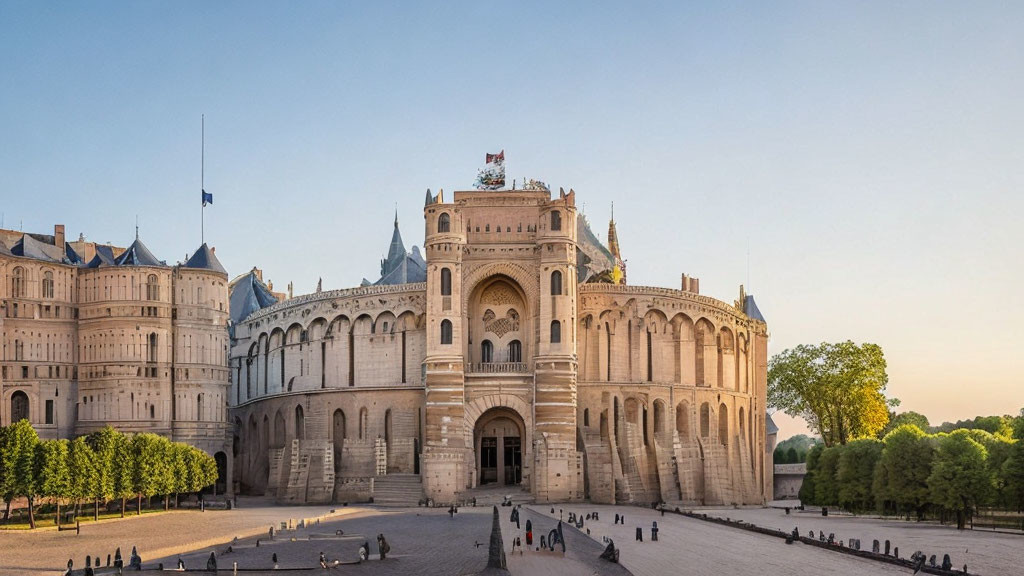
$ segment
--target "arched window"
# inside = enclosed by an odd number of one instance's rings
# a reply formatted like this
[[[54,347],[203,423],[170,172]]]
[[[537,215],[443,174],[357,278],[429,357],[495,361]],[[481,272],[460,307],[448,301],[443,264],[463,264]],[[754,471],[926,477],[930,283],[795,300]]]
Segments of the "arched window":
[[[689,440],[689,409],[688,404],[684,401],[679,404],[676,409],[676,429],[681,440]]]
[[[450,217],[448,213],[441,213],[438,219],[437,230],[438,233],[446,233],[450,232]]]
[[[450,296],[452,291],[451,278],[451,270],[446,267],[441,269],[441,296]]]
[[[551,295],[562,295],[562,272],[555,270],[557,271],[552,272],[550,282],[550,291]]]
[[[21,298],[25,296],[25,276],[24,269],[20,266],[13,269],[12,273],[11,296],[14,298]]]
[[[556,343],[560,343],[561,339],[561,323],[556,320],[551,322],[550,333],[550,341],[552,344]]]
[[[11,423],[15,423],[23,419],[29,419],[29,399],[26,393],[22,391],[15,391],[11,397]]]
[[[551,231],[561,231],[561,215],[559,211],[553,211],[551,214]]]
[[[508,348],[508,361],[517,363],[522,362],[522,348],[520,340],[514,340],[509,343]]]
[[[148,339],[148,362],[153,363],[157,362],[158,354],[158,337],[156,333],[150,333]]]
[[[53,297],[53,273],[50,271],[46,271],[44,274],[43,283],[42,281],[43,298],[52,299]]]
[[[589,421],[589,408],[585,408],[583,414],[583,425],[587,427],[589,427],[590,426]]]
[[[700,408],[700,435],[703,439],[709,437],[710,431],[710,411],[708,403],[704,402]]]
[[[493,362],[493,347],[492,343],[488,340],[484,340],[481,344],[481,362],[488,363]]]
[[[295,411],[295,437],[298,439],[304,439],[304,412],[301,405],[297,405]]]
[[[368,410],[364,407],[360,409],[359,416],[359,439],[364,439],[367,433],[368,417]]]
[[[718,434],[720,443],[724,446],[728,446],[728,436],[729,432],[728,421],[728,411],[727,407],[724,403],[720,405],[719,420],[719,427]]]
[[[146,290],[147,288],[147,300],[154,301],[159,299],[159,289],[157,276],[152,274],[148,276]]]
[[[440,343],[443,345],[448,344],[452,344],[452,324],[450,320],[445,319],[441,322],[440,333]]]
[[[149,404],[149,416],[151,420],[155,419],[155,407],[153,404]]]
[[[197,404],[196,421],[203,421],[203,393],[199,393],[197,396]]]

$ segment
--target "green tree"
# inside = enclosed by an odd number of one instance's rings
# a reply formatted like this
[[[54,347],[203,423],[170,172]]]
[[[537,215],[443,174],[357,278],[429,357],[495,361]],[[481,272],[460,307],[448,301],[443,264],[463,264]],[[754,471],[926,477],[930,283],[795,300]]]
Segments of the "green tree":
[[[841,444],[833,447],[826,447],[821,454],[818,463],[817,473],[815,481],[815,499],[817,504],[823,506],[833,506],[839,504],[839,485],[837,475],[839,462],[843,447]]]
[[[164,437],[157,436],[157,441],[158,465],[156,475],[156,494],[161,494],[164,498],[164,509],[169,511],[170,495],[174,493],[176,483],[174,475],[174,443]]]
[[[816,482],[818,467],[819,469],[820,456],[824,449],[823,445],[819,444],[812,447],[807,454],[806,463],[806,472],[799,491],[798,496],[802,504],[807,505],[813,505],[817,504],[816,495]]]
[[[838,487],[838,504],[845,509],[855,512],[867,511],[874,508],[875,496],[873,489],[873,482],[876,464],[880,458],[883,448],[883,442],[873,438],[862,438],[850,442],[842,447],[838,463],[836,476]]]
[[[931,473],[934,456],[934,440],[915,425],[904,424],[891,432],[882,440],[884,445],[876,469],[873,490],[880,508],[894,510],[898,515],[913,510],[918,519],[922,518],[925,509],[929,502],[928,478]]]
[[[1024,408],[1022,408],[1019,413],[1017,417],[1014,418],[1013,425],[1013,437],[1018,440],[1024,440]]]
[[[190,491],[189,464],[188,460],[192,457],[192,447],[182,443],[173,443],[170,448],[170,463],[172,471],[173,488],[174,496],[174,505],[177,509],[179,505],[178,498],[180,493]]]
[[[200,479],[200,490],[207,487],[215,484],[219,475],[216,460],[211,456],[204,452],[200,452],[202,475]]]
[[[108,425],[89,435],[86,440],[93,452],[95,459],[95,481],[92,491],[94,519],[98,520],[99,501],[103,501],[104,504],[114,497],[114,459],[117,440],[119,433]]]
[[[784,351],[771,359],[768,372],[768,402],[770,406],[783,410],[786,414],[806,420],[811,429],[820,434],[826,446],[841,445],[854,438],[875,436],[887,423],[889,407],[897,405],[899,401],[886,399],[884,393],[888,380],[885,361],[881,346],[867,343],[859,346],[848,341],[834,344],[824,343],[819,346],[801,345]]]
[[[927,417],[919,413],[912,411],[908,411],[897,414],[891,411],[889,420],[885,427],[879,433],[877,438],[881,439],[900,426],[905,425],[913,425],[924,431],[928,431],[930,426],[929,422]]]
[[[796,447],[792,446],[786,451],[786,457],[787,463],[794,464],[799,462],[799,456],[797,452]]]
[[[967,430],[957,430],[939,438],[933,466],[928,481],[932,502],[943,509],[956,514],[958,530],[966,526],[966,515],[987,498],[992,488],[993,478],[986,464],[987,452],[984,446],[973,439]]]
[[[51,498],[56,507],[55,522],[59,527],[61,518],[60,507],[62,499],[67,498],[70,491],[70,474],[68,462],[69,456],[69,444],[66,439],[42,441],[37,445],[35,465],[36,469],[36,491],[41,498]]]
[[[1003,477],[1006,483],[1006,492],[1007,500],[1011,507],[1019,512],[1024,510],[1024,441],[1019,440],[1012,445],[1009,455],[1003,465]]]
[[[6,505],[5,518],[9,519],[10,504],[16,498],[22,497],[27,498],[30,528],[35,528],[34,513],[34,500],[36,493],[35,470],[36,447],[39,441],[37,433],[28,421],[23,419],[8,427],[0,439],[0,476],[0,489]]]
[[[161,437],[150,433],[142,433],[132,436],[132,452],[134,464],[133,481],[134,491],[138,500],[137,514],[141,514],[143,496],[149,500],[155,495],[159,494],[164,482],[162,477],[165,457],[163,451],[161,440],[166,440]]]
[[[68,462],[70,481],[68,497],[75,504],[76,516],[80,514],[81,504],[83,500],[92,498],[96,481],[95,455],[84,437],[79,437],[70,442]]]
[[[773,464],[789,464],[788,457],[786,451],[780,448],[776,448],[773,453]]]
[[[112,468],[113,490],[113,497],[121,500],[121,518],[125,516],[126,499],[137,495],[134,482],[135,462],[132,440],[128,435],[118,434],[115,438]]]

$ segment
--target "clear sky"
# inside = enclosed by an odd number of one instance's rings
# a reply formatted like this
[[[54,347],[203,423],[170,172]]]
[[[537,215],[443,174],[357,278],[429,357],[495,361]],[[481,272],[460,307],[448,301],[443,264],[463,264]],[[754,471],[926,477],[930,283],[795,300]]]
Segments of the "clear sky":
[[[216,199],[206,211],[206,237],[233,276],[259,265],[279,290],[292,280],[298,292],[355,286],[364,276],[375,280],[391,234],[396,202],[406,245],[422,244],[424,189],[468,189],[487,152],[506,151],[509,178],[533,177],[577,191],[577,201],[603,238],[612,200],[631,284],[678,287],[681,272],[701,277],[701,292],[732,302],[745,282],[770,323],[772,353],[802,343],[851,339],[882,344],[889,363],[890,393],[935,422],[1018,410],[1024,405],[1024,298],[1020,294],[1024,232],[1024,4],[1011,2],[606,3],[494,2],[443,3],[3,2],[0,8],[0,204],[5,227],[45,233],[64,222],[69,236],[127,245],[138,216],[144,241],[162,259],[178,261],[200,244],[200,116],[206,114],[206,188]],[[781,437],[800,431],[801,425],[780,416]]]

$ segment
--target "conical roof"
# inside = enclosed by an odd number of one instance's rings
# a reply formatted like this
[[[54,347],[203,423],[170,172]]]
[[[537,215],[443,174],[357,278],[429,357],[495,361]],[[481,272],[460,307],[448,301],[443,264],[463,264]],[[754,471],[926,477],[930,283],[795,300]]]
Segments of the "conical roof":
[[[187,260],[183,266],[187,268],[204,269],[221,273],[226,275],[228,273],[217,258],[213,250],[204,242],[201,247],[194,252],[191,257]]]
[[[277,302],[276,298],[257,276],[254,270],[232,283],[229,296],[229,314],[232,324],[237,324],[253,313]]]
[[[115,265],[120,266],[167,266],[164,262],[157,259],[142,242],[139,238],[136,238],[129,248],[115,259]]]
[[[761,313],[754,299],[753,295],[746,295],[744,303],[744,314],[750,318],[756,320],[767,323],[765,319]]]
[[[382,271],[382,276],[387,276],[401,265],[406,255],[406,252],[399,228],[397,215],[397,211],[394,222],[394,228],[385,265]]]

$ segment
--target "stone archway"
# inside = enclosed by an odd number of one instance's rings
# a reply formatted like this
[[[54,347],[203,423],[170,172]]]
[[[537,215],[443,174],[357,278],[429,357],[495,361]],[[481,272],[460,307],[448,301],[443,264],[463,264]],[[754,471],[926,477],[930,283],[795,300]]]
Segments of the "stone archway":
[[[473,430],[474,461],[479,485],[493,484],[498,486],[517,485],[523,481],[524,443],[526,436],[525,422],[516,411],[511,408],[499,406],[488,409],[477,418]]]

